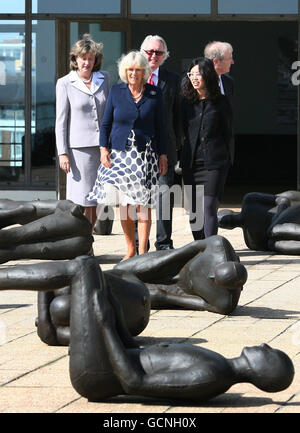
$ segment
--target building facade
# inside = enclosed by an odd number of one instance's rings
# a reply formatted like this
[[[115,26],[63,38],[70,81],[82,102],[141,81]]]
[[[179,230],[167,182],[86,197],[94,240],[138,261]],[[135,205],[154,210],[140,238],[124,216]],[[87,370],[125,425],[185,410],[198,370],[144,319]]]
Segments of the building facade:
[[[207,42],[214,40],[228,41],[233,45],[235,63],[232,67],[231,74],[235,82],[235,123],[236,159],[227,181],[232,185],[264,185],[279,191],[286,189],[300,189],[299,134],[299,87],[292,77],[297,71],[294,61],[300,60],[299,49],[300,0],[184,0],[73,0],[12,0],[0,3],[0,198],[25,199],[64,198],[64,178],[58,170],[55,143],[55,80],[69,72],[68,54],[73,43],[85,33],[90,33],[94,39],[104,43],[104,56],[103,69],[109,72],[111,85],[118,80],[116,60],[130,49],[138,49],[145,36],[149,34],[160,34],[167,42],[170,55],[165,66],[183,75],[191,59],[203,55],[203,49]]]

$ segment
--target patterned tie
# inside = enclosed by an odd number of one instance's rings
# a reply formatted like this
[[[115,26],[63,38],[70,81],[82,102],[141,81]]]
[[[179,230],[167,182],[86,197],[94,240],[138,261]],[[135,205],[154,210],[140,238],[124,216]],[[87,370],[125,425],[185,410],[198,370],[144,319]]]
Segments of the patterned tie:
[[[221,76],[219,76],[219,82],[220,90],[223,95],[225,95],[225,93],[223,85],[221,78]]]
[[[149,84],[154,85],[154,83],[153,79],[154,73],[151,73],[150,78],[149,76],[148,82]]]

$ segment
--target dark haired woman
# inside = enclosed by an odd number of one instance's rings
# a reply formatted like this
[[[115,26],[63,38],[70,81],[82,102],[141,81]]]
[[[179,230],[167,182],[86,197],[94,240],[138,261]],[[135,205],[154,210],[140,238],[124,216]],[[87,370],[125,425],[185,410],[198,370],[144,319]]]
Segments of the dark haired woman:
[[[187,72],[188,78],[185,82],[182,89],[183,97],[183,118],[184,140],[181,158],[181,164],[186,194],[189,202],[190,222],[192,233],[195,240],[202,239],[217,234],[218,228],[217,213],[219,204],[221,200],[230,163],[229,143],[231,136],[232,111],[226,97],[220,91],[218,77],[211,60],[202,57],[193,60]],[[204,211],[202,214],[202,201],[204,195],[203,205]],[[204,219],[203,229],[202,223]]]
[[[100,159],[99,142],[100,128],[109,90],[109,83],[108,74],[100,70],[103,56],[102,52],[103,44],[94,42],[89,35],[85,34],[82,39],[75,43],[70,53],[70,73],[58,80],[56,87],[56,142],[60,168],[67,174],[66,198],[85,208],[84,214],[94,227],[97,218],[96,213],[97,203],[88,201],[86,197],[95,183]]]

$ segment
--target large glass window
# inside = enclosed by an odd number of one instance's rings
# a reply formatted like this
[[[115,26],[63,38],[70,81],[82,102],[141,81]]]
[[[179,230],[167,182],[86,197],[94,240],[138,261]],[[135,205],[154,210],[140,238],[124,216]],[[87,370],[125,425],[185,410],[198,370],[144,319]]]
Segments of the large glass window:
[[[298,0],[253,0],[249,1],[233,0],[218,0],[219,7],[218,12],[221,14],[298,14]]]
[[[54,21],[45,21],[41,20],[33,22],[32,31],[32,81],[31,140],[32,149],[31,153],[32,179],[32,183],[45,185],[50,184],[54,184],[55,180],[55,97],[55,82],[56,78],[55,57],[55,25]]]
[[[54,0],[32,0],[32,13],[61,13],[74,14],[78,13],[87,14],[120,14],[121,11],[120,0],[74,0],[70,1]]]
[[[0,4],[0,13],[25,13],[25,0],[12,0],[8,1],[1,1]]]
[[[131,0],[131,13],[134,14],[209,14],[211,10],[210,7],[211,1],[209,0],[168,0]]]
[[[24,181],[24,148],[25,126],[25,109],[24,98],[25,76],[25,28],[24,21],[8,21],[0,21],[0,182],[6,182]]]

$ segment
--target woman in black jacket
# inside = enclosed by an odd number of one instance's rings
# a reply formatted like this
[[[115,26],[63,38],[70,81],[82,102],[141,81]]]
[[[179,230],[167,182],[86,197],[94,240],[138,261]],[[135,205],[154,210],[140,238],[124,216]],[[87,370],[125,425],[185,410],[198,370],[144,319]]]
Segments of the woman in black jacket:
[[[189,201],[190,223],[193,236],[195,240],[202,239],[217,234],[218,227],[217,214],[219,204],[221,200],[230,163],[229,143],[231,136],[232,112],[227,98],[221,94],[217,75],[212,61],[202,57],[193,60],[187,72],[188,78],[185,82],[182,89],[183,97],[183,120],[184,140],[181,158],[181,165],[183,172],[183,178],[185,186],[185,193]],[[202,201],[204,195],[203,205],[204,211],[202,214]],[[204,223],[202,228],[203,218]]]

